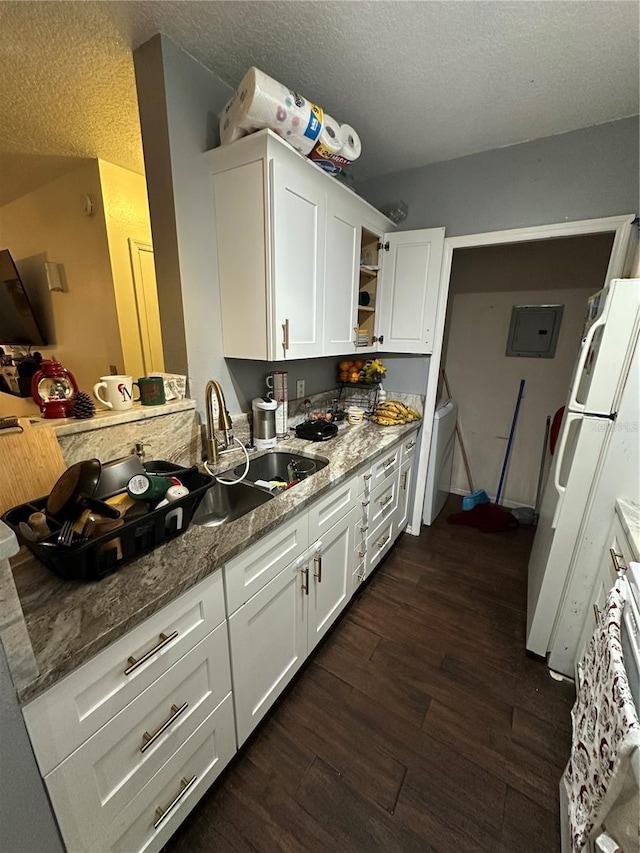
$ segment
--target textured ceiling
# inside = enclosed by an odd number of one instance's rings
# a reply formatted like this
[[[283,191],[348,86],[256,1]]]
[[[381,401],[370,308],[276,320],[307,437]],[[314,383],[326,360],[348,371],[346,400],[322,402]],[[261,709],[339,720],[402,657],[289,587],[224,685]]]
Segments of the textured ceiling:
[[[363,138],[363,155],[353,170],[358,178],[382,174],[567,131],[638,113],[638,6],[636,2],[564,0],[500,2],[366,2],[217,2],[136,0],[132,2],[0,2],[0,200],[14,197],[67,170],[77,157],[98,157],[140,172],[143,168],[131,51],[160,30],[234,87],[250,65],[255,65],[320,104],[337,119],[351,123]]]

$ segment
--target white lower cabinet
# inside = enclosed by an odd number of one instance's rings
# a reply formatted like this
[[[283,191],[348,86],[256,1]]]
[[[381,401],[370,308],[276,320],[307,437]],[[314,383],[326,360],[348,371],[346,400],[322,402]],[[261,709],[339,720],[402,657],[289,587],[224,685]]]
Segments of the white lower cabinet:
[[[244,742],[304,662],[307,651],[307,635],[303,586],[308,582],[308,567],[298,559],[286,567],[234,613],[229,617],[229,633],[232,663],[237,736],[239,746]],[[306,574],[306,582],[302,573],[304,567]]]
[[[353,523],[358,510],[352,509],[310,547],[229,617],[229,630],[238,744],[242,745],[296,673],[310,652],[345,607],[351,595],[351,577],[354,562],[353,539]]]

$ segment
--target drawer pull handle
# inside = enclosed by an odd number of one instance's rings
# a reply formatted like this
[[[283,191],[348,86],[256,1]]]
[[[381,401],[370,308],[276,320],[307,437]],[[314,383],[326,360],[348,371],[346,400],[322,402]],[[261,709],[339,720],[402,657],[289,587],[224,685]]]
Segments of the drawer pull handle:
[[[363,526],[359,528],[361,533],[363,534],[369,529],[368,526]]]
[[[379,499],[379,504],[380,502],[381,507],[385,507],[393,498],[393,495],[394,494],[390,493],[384,497]]]
[[[152,734],[146,731],[143,734],[143,744],[140,748],[140,752],[144,753],[172,724],[188,707],[188,703],[186,701],[181,707],[177,706],[176,704],[172,704],[171,709],[172,713],[170,717]]]
[[[385,546],[390,539],[390,534],[387,535],[387,536],[380,540],[376,543],[378,548],[381,549]]]
[[[319,584],[322,582],[322,555],[321,554],[314,556],[314,564],[317,570],[314,572],[314,576],[317,580]]]
[[[358,555],[360,559],[363,559],[366,555],[366,551],[358,551]]]
[[[414,441],[413,441],[406,445],[406,450],[410,450],[415,446],[416,442]]]
[[[178,632],[174,630],[171,634],[167,635],[164,632],[159,634],[159,642],[139,659],[131,656],[128,659],[129,666],[124,671],[124,675],[129,675],[139,667],[149,660],[153,656],[178,637]]]
[[[599,609],[596,603],[594,603],[593,606],[594,617],[596,625],[600,625],[600,618],[601,614]]]
[[[396,458],[395,455],[394,455],[383,462],[383,468],[387,468],[394,463]]]
[[[362,573],[357,575],[357,579],[360,583],[361,582],[363,581],[365,577],[365,573],[363,571]]]
[[[365,508],[370,505],[370,501],[363,501],[362,503],[362,507]]]
[[[309,595],[309,570],[308,566],[301,569],[301,574],[303,575],[304,579],[302,586],[302,588],[307,596]]]
[[[167,808],[157,807],[156,812],[157,818],[153,825],[153,829],[157,829],[169,815],[179,804],[188,791],[190,790],[197,780],[197,776],[195,774],[191,779],[187,780],[184,776],[181,781],[181,790]]]
[[[615,549],[611,548],[609,550],[613,562],[614,568],[616,572],[627,572],[627,567],[620,563],[623,559],[623,555],[615,552]]]
[[[365,474],[367,475],[363,475],[363,479],[366,481],[370,480],[372,475],[370,474]]]

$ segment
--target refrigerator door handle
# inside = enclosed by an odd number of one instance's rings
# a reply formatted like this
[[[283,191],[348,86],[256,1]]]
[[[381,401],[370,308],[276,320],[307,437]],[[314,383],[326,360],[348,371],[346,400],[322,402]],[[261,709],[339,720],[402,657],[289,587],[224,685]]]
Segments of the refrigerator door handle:
[[[571,390],[567,408],[573,411],[584,412],[586,408],[586,403],[579,403],[577,400],[577,394],[579,390],[584,369],[596,331],[606,323],[606,317],[602,314],[590,327],[583,343],[576,368],[574,374],[573,386]]]
[[[553,472],[553,483],[559,498],[556,505],[552,522],[551,527],[556,529],[566,489],[560,482],[560,476],[570,429],[572,422],[583,419],[583,414],[565,410],[565,420],[561,434],[559,445],[557,451],[556,463]]]

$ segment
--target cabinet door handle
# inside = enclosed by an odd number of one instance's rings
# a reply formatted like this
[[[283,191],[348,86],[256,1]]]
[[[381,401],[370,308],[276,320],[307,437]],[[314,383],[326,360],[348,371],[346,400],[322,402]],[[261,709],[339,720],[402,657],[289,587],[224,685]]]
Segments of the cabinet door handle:
[[[157,807],[156,812],[157,818],[153,825],[153,829],[157,829],[169,815],[178,805],[183,798],[196,782],[198,776],[194,775],[189,781],[185,776],[181,780],[181,790],[167,808]]]
[[[172,704],[171,709],[172,713],[170,717],[152,734],[146,731],[143,734],[144,743],[140,748],[140,752],[144,753],[172,724],[188,707],[188,703],[186,701],[181,707],[177,706],[176,704]]]
[[[164,632],[159,635],[160,642],[148,651],[139,659],[129,655],[128,661],[129,665],[124,671],[124,675],[129,675],[153,656],[178,637],[178,631],[173,631],[170,635],[166,635]]]
[[[401,487],[405,491],[407,487],[407,483],[408,471],[403,472]]]
[[[596,625],[600,625],[600,620],[601,614],[599,609],[596,603],[594,603],[593,606],[594,617]]]
[[[611,548],[610,547],[609,552],[616,572],[627,572],[627,567],[622,564],[622,565],[618,562],[623,560],[623,555],[615,552],[615,549]]]
[[[322,583],[322,556],[323,555],[319,554],[314,556],[314,563],[316,570],[314,573],[314,577],[317,579],[318,583]]]
[[[390,539],[390,534],[388,534],[388,535],[381,540],[380,540],[376,543],[378,548],[381,549],[385,546]]]
[[[289,349],[290,343],[290,331],[289,320],[290,319],[286,318],[284,324],[282,325],[283,333],[283,349],[285,352]]]
[[[359,329],[358,325],[353,327],[354,333],[354,339],[353,343],[355,348],[359,347],[358,346],[358,335]]]
[[[302,588],[307,596],[309,595],[309,569],[307,565],[301,569],[301,573],[304,579],[303,581]]]

